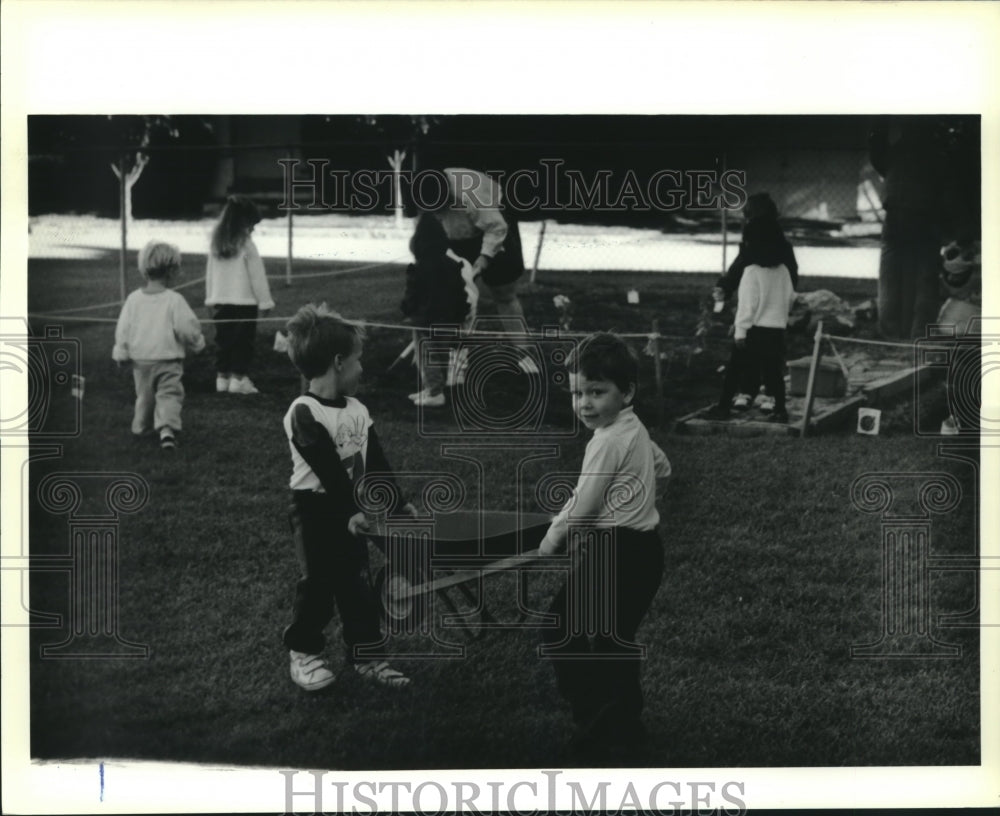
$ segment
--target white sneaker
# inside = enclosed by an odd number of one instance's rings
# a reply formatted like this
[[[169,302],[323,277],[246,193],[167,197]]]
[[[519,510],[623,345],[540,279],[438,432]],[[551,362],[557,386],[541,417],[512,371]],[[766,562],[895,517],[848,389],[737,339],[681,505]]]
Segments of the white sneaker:
[[[330,685],[334,680],[334,674],[326,667],[326,663],[317,655],[312,655],[295,651],[290,651],[290,672],[292,680],[298,685],[308,691],[316,691]]]
[[[775,407],[775,397],[764,394],[759,398],[758,407],[760,411],[767,413],[773,412]]]
[[[530,375],[536,375],[540,373],[537,364],[531,357],[526,355],[519,360],[518,365],[523,372]]]
[[[447,403],[443,392],[433,395],[426,391],[416,394],[413,400],[416,406],[429,407],[442,407]]]
[[[230,378],[223,376],[217,374],[216,383],[216,391],[219,393],[224,393],[228,392],[230,384]]]
[[[401,672],[392,668],[388,662],[383,661],[355,664],[355,669],[358,674],[381,685],[393,688],[404,688],[410,684],[410,679]]]
[[[248,395],[258,394],[259,392],[252,382],[248,377],[239,378],[233,377],[229,382],[228,393]]]

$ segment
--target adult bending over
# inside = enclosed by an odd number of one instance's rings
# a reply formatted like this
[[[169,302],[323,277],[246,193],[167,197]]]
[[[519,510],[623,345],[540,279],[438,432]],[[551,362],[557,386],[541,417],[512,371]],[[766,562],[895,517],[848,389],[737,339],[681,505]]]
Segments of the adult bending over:
[[[517,224],[504,213],[499,185],[483,172],[470,169],[448,167],[435,173],[444,182],[435,190],[431,182],[424,180],[414,192],[420,212],[416,228],[417,234],[428,228],[427,219],[434,219],[444,228],[451,252],[471,262],[476,284],[487,289],[493,300],[505,332],[523,336],[525,329],[524,312],[517,294],[517,282],[524,272],[521,244]],[[526,353],[518,364],[526,373],[537,373],[538,367]]]

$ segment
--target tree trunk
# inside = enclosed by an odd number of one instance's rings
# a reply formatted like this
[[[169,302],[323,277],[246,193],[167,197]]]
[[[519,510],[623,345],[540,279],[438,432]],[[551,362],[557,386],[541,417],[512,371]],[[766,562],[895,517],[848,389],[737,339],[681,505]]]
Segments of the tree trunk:
[[[135,182],[126,177],[125,190],[125,195],[124,206],[126,223],[130,229],[133,224],[132,190]]]
[[[148,161],[148,157],[141,153],[136,155],[135,164],[126,172],[123,158],[121,168],[113,163],[111,167],[116,177],[121,180],[123,171],[125,173],[124,182],[124,196],[123,207],[126,226],[131,227],[133,223],[132,190],[139,179]]]

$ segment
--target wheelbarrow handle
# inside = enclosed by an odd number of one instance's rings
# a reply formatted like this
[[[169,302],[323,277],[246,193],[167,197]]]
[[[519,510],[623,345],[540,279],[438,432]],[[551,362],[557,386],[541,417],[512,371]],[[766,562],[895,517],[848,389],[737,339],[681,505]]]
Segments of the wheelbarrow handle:
[[[401,590],[396,597],[401,600],[418,596],[426,593],[435,592],[475,580],[483,576],[508,570],[530,563],[543,567],[550,567],[565,563],[566,557],[562,556],[552,559],[540,556],[537,549],[517,555],[510,556],[484,566],[466,570],[456,571],[435,580]]]
[[[415,352],[416,340],[411,340],[411,341],[388,367],[387,371],[391,371],[395,366]]]

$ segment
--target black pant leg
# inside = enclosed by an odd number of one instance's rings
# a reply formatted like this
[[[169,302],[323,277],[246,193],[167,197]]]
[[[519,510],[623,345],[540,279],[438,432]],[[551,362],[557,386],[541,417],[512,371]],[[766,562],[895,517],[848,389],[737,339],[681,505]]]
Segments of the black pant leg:
[[[760,372],[766,388],[775,399],[775,411],[781,411],[785,409],[785,389],[784,378],[785,346],[785,330],[774,328],[757,328],[756,333]]]
[[[349,538],[337,543],[342,545],[342,557],[338,558],[333,583],[337,607],[341,620],[346,659],[348,663],[362,662],[379,654],[383,640],[380,624],[381,618],[381,608],[371,583],[367,550],[367,545],[364,540],[353,537],[348,534]],[[365,654],[359,655],[358,650],[363,647]]]
[[[334,578],[337,568],[334,548],[336,544],[330,525],[329,515],[323,511],[323,503],[326,497],[321,494],[295,496],[289,514],[294,541],[302,575],[296,586],[292,622],[286,629],[283,636],[284,645],[292,650],[313,654],[321,652],[325,644],[324,628],[333,616],[335,605],[335,593]]]
[[[231,356],[232,373],[244,377],[248,372],[253,355],[256,336],[256,323],[258,315],[258,306],[233,306],[234,314],[240,321],[234,325]]]
[[[614,580],[613,636],[595,639],[595,652],[607,655],[621,654],[621,658],[596,660],[594,668],[602,677],[602,697],[608,701],[616,703],[621,716],[632,719],[638,717],[644,707],[640,679],[644,657],[637,652],[636,636],[638,628],[648,611],[662,580],[664,564],[662,546],[656,531],[641,532],[620,528],[616,532],[616,560]]]
[[[216,360],[216,368],[219,373],[228,374],[232,373],[232,351],[233,324],[228,322],[220,322],[215,324]],[[226,305],[220,305],[215,307],[213,318],[218,321],[226,321],[231,319],[230,306]]]
[[[593,675],[592,645],[586,636],[572,633],[569,604],[570,584],[575,581],[575,567],[551,602],[548,612],[557,617],[557,627],[542,630],[542,639],[547,648],[547,657],[551,660],[559,693],[570,704],[574,719],[579,724],[586,723],[597,711],[601,703],[597,688],[597,678]]]
[[[755,380],[764,384],[768,392],[772,394],[769,382],[765,376],[764,370],[767,348],[766,330],[755,326],[748,329],[746,339],[746,354],[748,374]]]

